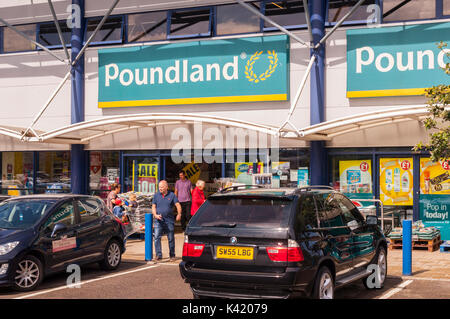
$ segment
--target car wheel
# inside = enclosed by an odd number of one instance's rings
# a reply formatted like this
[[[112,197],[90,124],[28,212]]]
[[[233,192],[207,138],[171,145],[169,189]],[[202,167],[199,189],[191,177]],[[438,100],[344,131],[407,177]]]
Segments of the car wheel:
[[[43,267],[41,261],[36,257],[31,255],[27,255],[21,260],[18,263],[14,270],[14,280],[13,289],[22,292],[34,290],[41,282],[43,278]]]
[[[121,262],[121,257],[122,253],[121,251],[121,247],[118,241],[116,240],[110,240],[106,246],[105,249],[104,254],[104,258],[100,263],[101,268],[105,270],[113,270],[117,269]]]
[[[328,267],[324,266],[319,269],[317,274],[314,286],[312,297],[315,299],[334,299],[334,283],[333,276],[331,272]]]
[[[374,260],[377,263],[373,263],[370,265],[377,265],[376,269],[377,271],[375,284],[374,282],[373,284],[371,274],[367,277],[363,278],[363,283],[367,290],[368,289],[379,289],[383,288],[387,273],[387,255],[386,250],[384,247],[380,246]],[[368,280],[372,283],[369,286],[368,281]],[[380,283],[377,286],[376,283]]]

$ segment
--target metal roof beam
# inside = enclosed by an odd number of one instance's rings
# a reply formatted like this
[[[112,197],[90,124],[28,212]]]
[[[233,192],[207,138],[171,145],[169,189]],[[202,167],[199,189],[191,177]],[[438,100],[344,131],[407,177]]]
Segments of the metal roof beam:
[[[60,28],[59,24],[54,7],[51,1],[52,0],[48,0],[48,3],[53,17],[58,34],[61,44],[63,47],[68,61],[70,62],[71,59],[63,37],[62,34],[61,28]]]
[[[334,33],[337,28],[341,26],[343,22],[355,12],[365,0],[360,0],[359,2],[355,4],[351,10],[339,20],[333,28],[319,41],[314,48],[316,49],[322,44]]]
[[[283,124],[279,127],[278,131],[279,131],[286,126],[285,125],[289,122],[292,115],[296,108],[298,101],[303,90],[312,67],[316,58],[316,55],[313,55],[310,60],[302,80],[298,89],[295,97],[291,104],[291,105],[287,118]],[[294,127],[297,132],[299,130],[298,129]]]
[[[309,12],[309,8],[308,5],[307,0],[303,0],[303,5],[305,14],[306,22],[307,20],[308,31],[310,39],[310,43],[314,42],[313,41],[312,29]]]
[[[292,38],[296,40],[298,42],[304,45],[309,48],[311,45],[307,43],[303,40],[294,34],[275,22],[271,19],[262,14],[262,13],[246,3],[242,0],[237,0],[238,3],[245,8],[254,14],[260,17],[260,18],[274,26],[284,33],[288,35]]]
[[[76,57],[72,62],[72,66],[74,66],[83,54],[84,52],[97,34],[98,32],[106,21],[120,0],[115,0],[105,16],[102,19],[92,34],[86,42],[85,44]]]
[[[27,134],[30,130],[31,130],[36,137],[40,137],[39,136],[33,129],[33,127],[35,124],[40,118],[45,111],[56,96],[63,86],[69,77],[71,73],[70,69],[66,74],[65,76],[56,89],[39,112],[35,117],[32,122],[28,127],[23,133],[21,137],[22,141]]]

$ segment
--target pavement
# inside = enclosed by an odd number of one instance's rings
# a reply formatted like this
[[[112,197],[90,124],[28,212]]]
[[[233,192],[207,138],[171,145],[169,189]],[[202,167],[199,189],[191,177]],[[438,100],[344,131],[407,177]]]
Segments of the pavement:
[[[133,261],[145,261],[145,240],[129,238],[128,237],[126,245],[126,252],[122,256],[122,260]],[[169,262],[169,249],[167,236],[163,236],[161,240],[163,259],[157,263],[174,263],[178,264],[181,259],[184,240],[184,233],[175,233],[175,251],[176,257],[174,262]],[[152,246],[154,259],[155,255],[154,245]],[[154,260],[151,262],[155,262]]]

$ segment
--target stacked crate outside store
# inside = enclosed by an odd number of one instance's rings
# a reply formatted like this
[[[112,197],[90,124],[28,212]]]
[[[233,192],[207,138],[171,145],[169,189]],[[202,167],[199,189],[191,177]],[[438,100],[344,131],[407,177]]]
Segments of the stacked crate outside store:
[[[441,242],[441,237],[439,229],[432,227],[425,227],[421,221],[413,223],[412,234],[412,249],[427,248],[428,251],[432,252],[438,249]],[[403,247],[402,242],[402,238],[403,228],[394,228],[388,235],[390,242],[389,249],[400,249]]]

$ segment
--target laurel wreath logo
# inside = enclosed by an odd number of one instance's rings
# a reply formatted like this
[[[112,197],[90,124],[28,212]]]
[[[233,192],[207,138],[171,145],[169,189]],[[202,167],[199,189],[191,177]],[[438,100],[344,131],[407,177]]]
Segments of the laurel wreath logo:
[[[274,49],[273,51],[268,50],[268,58],[270,62],[268,69],[262,73],[258,77],[253,71],[253,66],[255,62],[259,59],[263,51],[255,52],[250,58],[247,63],[245,67],[245,73],[246,77],[250,82],[257,83],[261,81],[264,81],[272,75],[278,65],[278,57]]]

